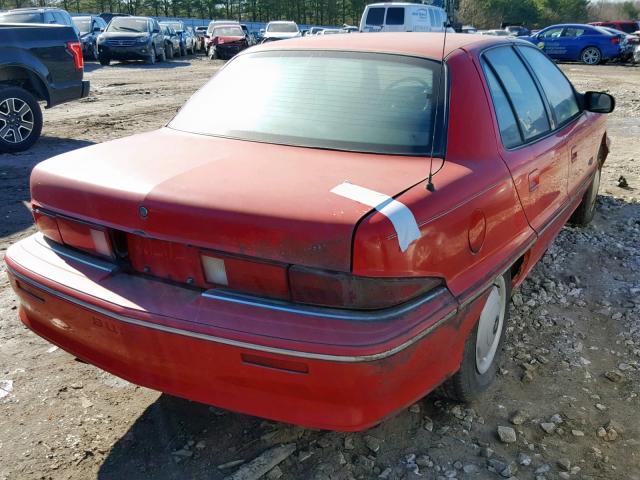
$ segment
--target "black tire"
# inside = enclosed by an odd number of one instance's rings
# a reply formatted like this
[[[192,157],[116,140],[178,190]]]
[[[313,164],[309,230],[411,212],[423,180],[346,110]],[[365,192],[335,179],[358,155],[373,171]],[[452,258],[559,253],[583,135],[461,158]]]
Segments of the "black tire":
[[[587,226],[592,220],[595,215],[598,191],[600,183],[601,171],[601,166],[595,172],[593,180],[584,195],[581,202],[569,220],[570,223],[579,226]]]
[[[505,337],[505,331],[509,316],[509,309],[511,293],[511,276],[509,272],[497,278],[492,285],[492,291],[487,299],[481,315],[466,341],[462,362],[459,371],[443,384],[441,390],[447,398],[460,402],[467,403],[476,399],[494,382],[500,359]],[[494,352],[491,357],[487,356],[478,358],[479,344],[484,342],[478,340],[481,323],[486,326],[492,326],[490,336],[494,340],[491,345],[497,340],[495,348],[488,349]],[[496,310],[490,308],[489,303],[493,294],[493,289],[497,289],[500,300],[500,309]],[[498,314],[496,318],[492,319],[494,311]],[[483,316],[488,308],[487,316]],[[498,333],[500,338],[495,339]]]
[[[146,60],[146,63],[152,65],[156,63],[157,56],[156,55],[155,47],[152,46],[151,52],[149,56]]]
[[[97,43],[94,43],[92,47],[92,49],[90,59],[94,61],[98,61],[99,59],[99,52],[98,48]]]
[[[0,86],[0,152],[20,152],[28,149],[37,141],[41,134],[42,126],[42,112],[37,100],[31,93],[19,87],[10,87],[4,88]]]
[[[107,57],[103,56],[100,56],[99,59],[100,64],[103,66],[109,66],[111,61],[111,59]]]
[[[167,45],[165,49],[165,55],[167,59],[172,59],[174,58],[174,54],[173,45]]]
[[[597,47],[591,46],[584,48],[580,54],[580,59],[584,64],[591,65],[597,65],[602,62],[602,53]]]

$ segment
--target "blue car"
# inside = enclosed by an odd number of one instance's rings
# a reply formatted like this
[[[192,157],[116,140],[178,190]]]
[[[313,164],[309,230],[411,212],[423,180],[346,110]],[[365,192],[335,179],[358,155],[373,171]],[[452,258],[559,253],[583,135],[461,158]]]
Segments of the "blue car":
[[[622,54],[621,45],[621,35],[614,34],[600,27],[582,24],[560,24],[548,27],[528,37],[519,37],[535,44],[553,59],[569,61],[580,61],[589,65],[595,65],[607,60],[618,58]]]

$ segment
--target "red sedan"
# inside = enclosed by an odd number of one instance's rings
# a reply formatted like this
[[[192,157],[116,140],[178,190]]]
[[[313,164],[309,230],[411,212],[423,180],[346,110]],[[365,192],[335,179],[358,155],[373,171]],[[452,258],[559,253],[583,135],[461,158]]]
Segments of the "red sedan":
[[[194,96],[164,129],[75,150],[37,165],[31,178],[33,212],[39,233],[12,246],[6,256],[11,284],[20,298],[20,318],[31,330],[82,359],[140,385],[240,412],[306,426],[347,431],[368,428],[419,399],[444,382],[450,395],[466,401],[483,392],[495,378],[512,289],[521,283],[567,220],[586,225],[594,215],[601,167],[609,151],[604,115],[615,107],[612,96],[595,92],[577,93],[559,69],[532,44],[513,39],[449,34],[441,63],[443,34],[381,33],[310,38],[270,43],[241,53]]]

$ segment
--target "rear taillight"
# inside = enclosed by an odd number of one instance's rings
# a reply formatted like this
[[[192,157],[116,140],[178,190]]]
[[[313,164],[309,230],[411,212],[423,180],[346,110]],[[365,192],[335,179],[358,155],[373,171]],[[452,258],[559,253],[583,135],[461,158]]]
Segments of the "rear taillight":
[[[620,37],[614,36],[615,37],[611,37],[611,43],[615,45],[616,45],[620,44],[621,40]]]
[[[291,298],[293,302],[338,308],[365,310],[386,308],[404,303],[433,289],[441,284],[441,279],[424,277],[398,278],[364,277],[338,272],[325,271],[296,266],[292,266],[289,270],[289,279]]]
[[[76,41],[77,42],[67,42],[66,46],[67,46],[68,51],[72,54],[74,62],[75,69],[79,71],[83,70],[83,59],[82,48],[81,43]]]
[[[63,216],[58,215],[35,208],[33,212],[35,222],[38,229],[44,236],[54,241],[86,252],[93,255],[111,259],[115,258],[113,246],[108,230],[104,227],[80,221]]]
[[[280,299],[289,299],[286,265],[250,260],[244,258],[213,253],[203,252],[201,256],[202,267],[206,282],[214,286],[225,287],[239,292]]]

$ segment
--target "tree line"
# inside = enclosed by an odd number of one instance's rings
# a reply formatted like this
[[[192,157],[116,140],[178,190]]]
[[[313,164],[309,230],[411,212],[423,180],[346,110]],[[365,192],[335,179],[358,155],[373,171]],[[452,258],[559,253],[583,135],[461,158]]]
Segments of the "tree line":
[[[358,25],[365,6],[374,0],[0,0],[0,10],[32,6],[53,6],[63,8],[71,13],[89,13],[112,12],[140,15],[210,19],[222,18],[261,22],[280,19],[293,20],[300,24],[339,25],[345,24]],[[518,22],[534,28],[561,22],[580,22],[602,20],[638,19],[640,15],[640,0],[621,2],[606,0],[593,1],[585,0],[435,0],[445,4],[457,22],[474,25],[479,28],[498,28],[502,22]],[[434,0],[425,0],[421,3],[430,3]]]

